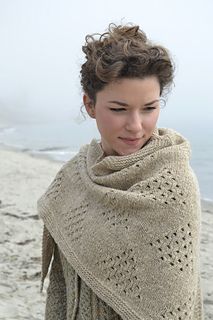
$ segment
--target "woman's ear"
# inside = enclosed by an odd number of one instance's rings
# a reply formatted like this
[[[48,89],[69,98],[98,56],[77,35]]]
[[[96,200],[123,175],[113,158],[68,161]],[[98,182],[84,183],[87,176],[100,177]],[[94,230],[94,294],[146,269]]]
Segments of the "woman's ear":
[[[89,98],[90,97],[86,94],[83,94],[83,102],[85,107],[88,114],[91,118],[95,118],[95,108],[93,100]]]

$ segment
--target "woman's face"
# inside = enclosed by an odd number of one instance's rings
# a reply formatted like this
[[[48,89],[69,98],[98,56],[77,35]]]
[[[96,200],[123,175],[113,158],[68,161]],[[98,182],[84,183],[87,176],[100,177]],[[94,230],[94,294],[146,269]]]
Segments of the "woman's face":
[[[131,154],[139,150],[150,138],[155,128],[159,116],[160,106],[160,86],[158,80],[155,76],[150,76],[143,79],[134,78],[132,79],[124,78],[106,85],[103,90],[99,91],[96,96],[96,103],[94,107],[90,98],[85,94],[83,98],[86,109],[89,115],[96,120],[96,123],[101,136],[101,145],[106,155],[117,155],[122,156]]]

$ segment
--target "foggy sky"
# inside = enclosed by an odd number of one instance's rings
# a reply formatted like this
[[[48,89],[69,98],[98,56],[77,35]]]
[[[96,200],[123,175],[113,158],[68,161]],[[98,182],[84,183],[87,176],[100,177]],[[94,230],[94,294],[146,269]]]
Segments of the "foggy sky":
[[[213,21],[212,17],[213,5],[212,0],[180,0],[176,1],[166,0],[132,1],[116,0],[99,1],[45,0],[0,0],[0,123],[22,123],[27,122],[32,123],[67,120],[77,116],[82,102],[79,75],[80,65],[83,61],[83,55],[81,49],[86,34],[98,32],[103,33],[110,22],[121,23],[131,22],[140,25],[150,39],[167,47],[171,52],[176,65],[175,87],[168,98],[168,103],[162,114],[163,122],[171,124],[180,121],[187,123],[193,122],[203,126],[211,125],[213,118],[212,106],[213,76]]]

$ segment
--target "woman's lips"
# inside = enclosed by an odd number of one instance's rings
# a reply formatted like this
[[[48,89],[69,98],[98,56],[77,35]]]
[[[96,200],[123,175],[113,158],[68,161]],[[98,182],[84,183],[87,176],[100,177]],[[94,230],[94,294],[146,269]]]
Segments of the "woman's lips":
[[[141,139],[141,138],[132,139],[128,138],[122,138],[120,137],[121,140],[125,143],[129,145],[134,145],[132,146],[137,145],[138,145],[138,144]]]

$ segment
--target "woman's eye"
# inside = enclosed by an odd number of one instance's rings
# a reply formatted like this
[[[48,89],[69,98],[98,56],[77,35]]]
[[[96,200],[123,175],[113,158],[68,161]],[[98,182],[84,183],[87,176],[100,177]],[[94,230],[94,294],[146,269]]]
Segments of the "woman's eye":
[[[152,111],[157,108],[155,107],[147,107],[143,110],[150,112],[148,111]]]
[[[155,107],[149,106],[151,107],[147,107],[143,109],[142,108],[142,112],[150,112],[154,110],[155,109],[157,108]],[[111,111],[116,112],[121,112],[127,110],[124,108],[110,108]]]
[[[121,111],[125,111],[125,109],[123,108],[110,108],[111,111],[120,112]]]

